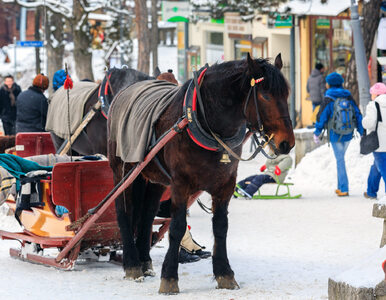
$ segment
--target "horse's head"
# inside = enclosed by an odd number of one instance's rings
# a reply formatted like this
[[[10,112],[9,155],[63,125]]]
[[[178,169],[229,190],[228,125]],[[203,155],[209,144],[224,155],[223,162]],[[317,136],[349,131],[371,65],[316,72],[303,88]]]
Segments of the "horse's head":
[[[170,69],[169,68],[168,72],[161,73],[155,77],[159,80],[164,80],[175,84],[178,85],[178,82],[175,77],[172,70]]]
[[[244,114],[251,129],[260,132],[268,140],[271,136],[276,149],[276,154],[287,154],[295,144],[295,140],[291,120],[289,115],[288,106],[289,87],[284,77],[280,71],[283,65],[280,53],[275,59],[274,66],[263,59],[253,59],[248,55],[246,62],[247,66],[246,76],[243,89],[250,90],[244,102]]]

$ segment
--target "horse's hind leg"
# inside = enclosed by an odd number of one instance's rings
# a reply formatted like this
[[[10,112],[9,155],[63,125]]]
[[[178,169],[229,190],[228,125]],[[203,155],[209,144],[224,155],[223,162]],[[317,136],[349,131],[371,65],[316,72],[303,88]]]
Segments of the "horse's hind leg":
[[[217,196],[212,195],[213,203],[213,215],[212,222],[214,238],[214,245],[212,259],[214,276],[218,284],[217,288],[234,289],[240,288],[234,278],[234,273],[230,267],[227,255],[226,242],[228,227],[228,209],[229,201],[233,192],[234,181],[216,192],[219,193],[213,193]]]
[[[139,259],[142,265],[142,270],[145,276],[156,276],[153,270],[152,261],[150,255],[151,240],[152,226],[154,219],[159,208],[159,202],[163,192],[165,188],[161,185],[155,184],[148,182],[146,186],[146,192],[144,196],[142,209],[141,220],[138,227],[136,244],[139,256]]]
[[[186,221],[186,211],[187,207],[186,204],[189,194],[186,189],[186,184],[182,184],[178,186],[174,185],[172,188],[172,207],[171,211],[172,219],[169,230],[169,247],[162,268],[161,281],[159,293],[170,294],[174,294],[179,292],[178,283],[178,258],[180,243],[184,234],[185,234],[187,224]]]

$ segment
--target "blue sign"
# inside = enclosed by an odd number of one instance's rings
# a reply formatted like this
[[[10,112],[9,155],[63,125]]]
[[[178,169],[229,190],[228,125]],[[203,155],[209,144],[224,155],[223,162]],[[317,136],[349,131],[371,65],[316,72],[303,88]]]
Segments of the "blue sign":
[[[17,46],[20,47],[42,47],[44,46],[44,42],[42,41],[17,41]]]

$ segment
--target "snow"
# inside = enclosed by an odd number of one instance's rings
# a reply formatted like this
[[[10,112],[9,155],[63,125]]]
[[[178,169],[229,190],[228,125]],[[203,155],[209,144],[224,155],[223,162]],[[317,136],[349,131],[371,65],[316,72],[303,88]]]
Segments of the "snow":
[[[335,195],[336,183],[336,166],[332,149],[326,144],[307,154],[288,177],[288,181],[294,183],[290,193],[303,195],[300,199],[288,200],[259,200],[231,199],[229,210],[229,228],[227,245],[229,260],[241,290],[217,290],[212,273],[212,264],[210,259],[179,266],[179,285],[181,293],[172,298],[186,300],[203,299],[328,299],[327,278],[344,281],[357,286],[371,286],[383,279],[381,263],[386,256],[385,249],[379,249],[383,220],[372,217],[372,207],[375,202],[364,198],[368,173],[373,160],[372,155],[364,156],[359,155],[359,139],[354,139],[348,148],[346,155],[347,170],[350,183],[350,196],[340,198]],[[162,263],[167,249],[167,238],[150,251],[157,276],[140,283],[124,280],[122,267],[114,264],[100,262],[77,264],[73,271],[65,271],[12,259],[9,255],[9,247],[19,247],[19,243],[14,241],[0,241],[0,274],[6,274],[6,280],[0,280],[0,299],[108,299],[167,299],[158,293]],[[211,231],[211,218],[195,204],[190,209],[191,215],[188,219],[194,238],[209,249],[213,247],[213,235]],[[177,51],[175,47],[159,46],[161,72],[171,68],[177,73]],[[255,173],[266,160],[260,154],[254,161],[240,163],[238,180]],[[6,206],[1,206],[0,211],[0,230],[18,231],[22,230],[13,217],[6,216]],[[96,80],[103,77],[104,67],[102,51],[93,51],[93,66]],[[34,68],[31,49],[19,49],[25,63],[19,67]],[[72,55],[65,58],[71,73],[75,75]],[[274,185],[267,185],[262,188],[263,193],[273,192]],[[210,197],[205,194],[201,198],[204,204],[210,205]],[[382,181],[378,197],[383,198],[385,189]],[[72,51],[73,45],[69,43],[66,47],[66,55]],[[0,72],[8,72],[5,64],[1,64]],[[248,144],[244,148],[244,157],[250,148]],[[135,68],[136,61],[134,53],[133,64]]]
[[[292,0],[280,6],[282,11],[288,7],[290,9],[290,13],[297,15],[306,15],[329,16],[336,16],[351,6],[351,0],[328,1],[322,4],[320,0],[306,0],[308,1],[300,0]]]
[[[172,299],[327,299],[327,283],[329,277],[351,283],[357,286],[369,286],[382,280],[381,262],[386,257],[385,249],[378,250],[382,229],[382,220],[371,216],[373,202],[363,198],[362,194],[365,189],[367,173],[372,162],[371,156],[359,156],[359,140],[352,140],[346,155],[350,186],[350,197],[337,198],[334,192],[336,184],[335,161],[331,149],[324,145],[305,156],[288,180],[294,182],[293,193],[302,193],[302,198],[294,200],[258,200],[232,199],[229,209],[228,256],[241,290],[215,290],[216,283],[213,279],[211,261],[207,259],[194,263],[179,266],[179,284],[181,293]],[[9,258],[8,247],[19,247],[17,242],[0,240],[0,274],[7,274],[7,280],[0,281],[0,299],[85,299],[166,299],[158,293],[162,262],[167,249],[167,242],[165,238],[151,252],[154,267],[157,274],[155,278],[146,278],[142,284],[124,280],[122,267],[109,263],[94,263],[78,264],[73,271],[66,272]],[[194,238],[210,249],[214,243],[211,231],[211,218],[195,204],[190,209],[191,215],[188,219]],[[265,160],[260,156],[254,161],[240,163],[238,179],[254,173]],[[0,228],[10,230],[20,230],[13,219],[0,213]],[[210,204],[208,194],[200,197],[205,204]],[[248,154],[249,146],[245,146],[243,155]],[[379,190],[384,191],[383,184]]]
[[[385,274],[381,266],[383,261],[386,259],[386,247],[384,247],[379,249],[374,253],[368,257],[364,258],[359,264],[353,264],[352,268],[351,268],[332,278],[337,282],[345,282],[350,285],[357,288],[361,287],[370,288],[374,288],[378,284],[385,278]]]

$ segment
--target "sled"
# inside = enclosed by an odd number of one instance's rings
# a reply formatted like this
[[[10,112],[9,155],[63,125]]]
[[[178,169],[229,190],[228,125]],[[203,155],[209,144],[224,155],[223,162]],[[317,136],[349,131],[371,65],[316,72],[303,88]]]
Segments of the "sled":
[[[23,133],[17,133],[16,138],[15,145],[16,155],[22,157],[26,157],[30,156],[48,154],[56,152],[54,145],[52,141],[50,133],[46,132],[27,132]]]
[[[275,194],[271,195],[265,194],[261,194],[260,189],[257,191],[257,195],[252,195],[252,199],[271,200],[276,199],[298,199],[303,195],[299,194],[295,195],[291,195],[290,190],[290,186],[294,185],[292,184],[294,183],[281,183],[277,182],[275,183],[271,183],[277,185],[276,189]],[[251,198],[249,198],[239,193],[235,190],[234,192],[234,196],[237,197],[249,199]],[[286,192],[284,193],[279,193],[281,186]],[[241,190],[243,189],[237,184],[236,187]]]
[[[23,232],[11,232],[0,230],[0,237],[4,240],[18,240],[22,246],[18,249],[10,248],[10,255],[15,258],[67,270],[73,269],[79,255],[89,250],[95,255],[103,260],[109,260],[110,256],[116,257],[116,250],[121,250],[121,242],[120,233],[116,218],[114,201],[119,194],[130,185],[142,170],[163,146],[188,123],[185,118],[166,134],[152,149],[141,163],[137,164],[121,183],[114,187],[113,174],[108,161],[88,161],[57,163],[53,168],[51,177],[40,181],[43,205],[22,211],[20,218],[24,228]],[[171,220],[170,218],[156,218],[153,224],[159,226],[158,231],[154,233],[151,241],[153,245],[161,240],[168,230]],[[68,211],[61,216],[56,215],[55,209],[57,205],[65,207]],[[15,211],[16,203],[14,199],[7,199],[7,203],[11,210]],[[188,207],[192,204],[201,192],[189,198]],[[54,255],[45,255],[45,249],[57,250]],[[34,150],[29,150],[24,153],[36,153],[36,146]],[[34,139],[33,145],[39,144],[39,139]]]

